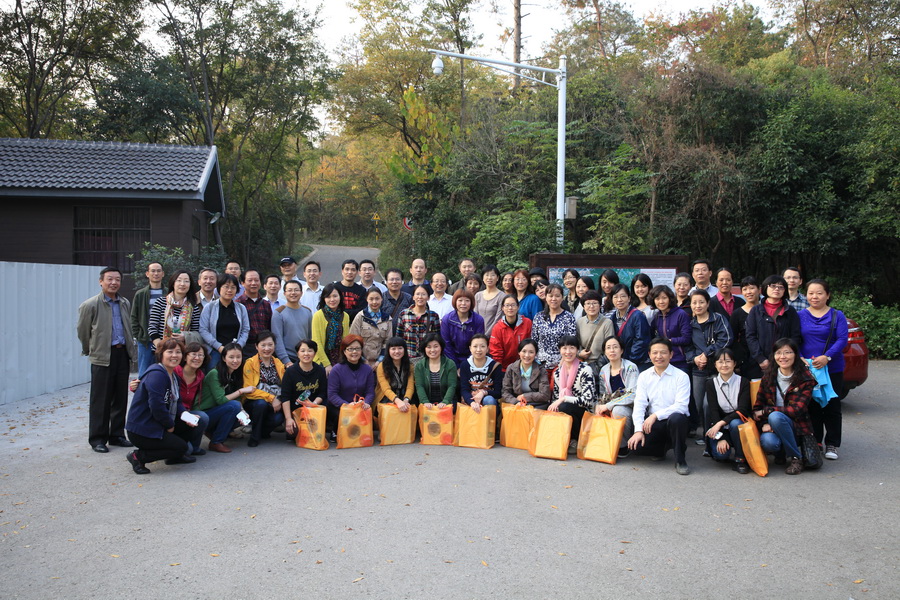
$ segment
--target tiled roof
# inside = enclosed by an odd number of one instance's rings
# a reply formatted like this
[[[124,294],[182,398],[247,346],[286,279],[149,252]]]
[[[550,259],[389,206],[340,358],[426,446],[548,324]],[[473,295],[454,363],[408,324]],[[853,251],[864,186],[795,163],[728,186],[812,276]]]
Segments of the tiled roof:
[[[215,147],[132,143],[0,138],[0,188],[161,191],[166,192],[200,192],[200,186],[205,183],[207,170],[215,151]]]

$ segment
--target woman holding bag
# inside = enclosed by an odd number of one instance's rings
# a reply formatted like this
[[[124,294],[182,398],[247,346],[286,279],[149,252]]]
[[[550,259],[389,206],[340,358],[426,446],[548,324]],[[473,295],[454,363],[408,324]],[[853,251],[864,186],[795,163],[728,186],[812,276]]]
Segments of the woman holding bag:
[[[419,401],[425,407],[430,409],[437,404],[452,405],[455,411],[458,395],[459,384],[457,370],[455,363],[444,355],[445,343],[440,334],[432,333],[426,336],[422,343],[421,351],[425,358],[417,363],[414,368],[415,385]]]
[[[283,423],[284,418],[279,397],[285,370],[283,363],[275,356],[275,344],[274,335],[268,330],[259,331],[256,344],[257,354],[247,359],[243,367],[244,385],[252,387],[253,391],[244,395],[244,405],[251,418],[251,434],[247,447],[257,447],[262,438],[268,438],[276,427]]]
[[[328,428],[331,433],[331,442],[337,442],[337,429],[341,406],[348,404],[354,404],[368,410],[375,398],[375,374],[362,358],[363,340],[359,336],[347,335],[341,342],[340,348],[342,359],[334,368],[328,377],[327,386],[328,397],[327,412]]]
[[[714,460],[724,462],[729,461],[732,447],[734,450],[733,469],[742,475],[748,473],[749,469],[743,453],[738,427],[742,422],[738,412],[746,417],[750,415],[751,408],[749,380],[735,373],[737,365],[734,351],[728,347],[717,350],[712,359],[717,375],[706,380],[706,394],[709,405],[710,422],[706,434],[707,443],[710,454]]]
[[[840,396],[843,386],[843,373],[845,366],[843,350],[848,340],[847,319],[843,313],[829,306],[831,295],[828,283],[821,279],[813,279],[807,283],[806,296],[810,306],[799,313],[801,331],[803,342],[801,346],[802,356],[810,360],[814,369],[827,368],[833,390],[838,396],[830,399],[823,408],[816,400],[810,404],[809,411],[817,443],[822,443],[824,435],[825,459],[838,460],[837,450],[841,444],[842,417]]]
[[[324,367],[314,361],[318,348],[316,342],[309,340],[301,340],[298,344],[296,349],[298,361],[286,369],[282,382],[280,397],[284,414],[286,438],[295,439],[298,432],[298,427],[293,415],[294,411],[302,407],[314,407],[322,405],[327,394],[327,379]]]
[[[415,382],[412,365],[409,358],[404,340],[399,337],[392,337],[386,342],[385,359],[375,368],[376,382],[375,402],[380,403],[394,403],[401,412],[408,412],[415,395]]]
[[[568,450],[569,454],[575,453],[584,412],[593,410],[596,400],[595,392],[596,388],[593,371],[589,365],[580,361],[577,356],[579,345],[577,335],[569,335],[559,338],[558,345],[561,359],[553,381],[552,402],[547,410],[553,412],[562,412],[572,416],[571,436]]]
[[[600,395],[595,408],[595,415],[609,415],[615,418],[626,418],[626,423],[620,445],[620,456],[628,455],[627,440],[635,433],[632,419],[634,398],[634,394],[640,372],[635,364],[623,358],[623,350],[621,342],[616,336],[605,339],[603,346],[603,353],[608,362],[600,370],[598,386]]]
[[[798,439],[804,435],[813,435],[813,429],[809,417],[808,408],[816,382],[800,356],[798,345],[791,338],[782,338],[776,341],[768,362],[753,409],[753,416],[761,431],[760,442],[764,450],[775,455],[777,464],[788,463],[785,474],[796,475],[803,472],[803,461]]]

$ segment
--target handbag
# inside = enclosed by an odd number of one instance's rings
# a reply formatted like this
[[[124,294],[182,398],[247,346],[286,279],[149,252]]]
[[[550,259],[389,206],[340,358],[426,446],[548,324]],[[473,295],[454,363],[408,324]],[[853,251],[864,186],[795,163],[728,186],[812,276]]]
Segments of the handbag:
[[[410,405],[408,412],[403,412],[392,402],[378,404],[378,416],[380,445],[412,444],[415,440],[418,413],[416,405]]]
[[[484,449],[491,449],[495,442],[496,418],[496,406],[492,405],[482,406],[480,411],[476,413],[470,406],[463,403],[458,403],[455,417],[454,430],[454,446]]]
[[[310,407],[302,406],[294,410],[292,414],[298,430],[295,438],[295,442],[298,447],[316,450],[326,450],[330,447],[325,435],[327,410],[325,406]]]
[[[501,407],[500,444],[506,447],[528,450],[529,444],[529,435],[534,426],[534,414],[535,410],[533,406],[504,403]]]
[[[420,443],[426,445],[453,445],[454,417],[452,405],[437,404],[430,408],[420,406],[418,410],[420,431],[421,435]]]
[[[816,470],[821,468],[824,462],[824,454],[821,447],[813,435],[809,434],[803,434],[800,439],[801,452],[805,470]]]
[[[368,447],[372,446],[374,441],[373,434],[373,423],[371,408],[362,406],[358,404],[348,404],[341,405],[337,435],[337,449]]]
[[[572,416],[562,412],[554,412],[537,409],[534,413],[534,426],[529,437],[529,452],[532,456],[566,461],[571,434]]]
[[[577,447],[577,458],[584,460],[591,460],[615,465],[627,419],[623,417],[615,417],[586,414],[583,417]]]
[[[738,432],[744,456],[749,466],[755,473],[761,477],[765,477],[768,473],[768,464],[767,457],[761,445],[760,438],[760,434],[755,421],[744,416],[741,412],[736,412],[742,421],[738,428]]]

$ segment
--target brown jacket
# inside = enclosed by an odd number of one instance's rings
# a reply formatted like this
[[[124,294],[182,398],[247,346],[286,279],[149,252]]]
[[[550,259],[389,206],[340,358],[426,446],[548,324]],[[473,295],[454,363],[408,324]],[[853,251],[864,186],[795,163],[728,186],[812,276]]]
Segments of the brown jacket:
[[[509,365],[504,376],[502,391],[502,401],[511,404],[518,403],[517,395],[524,394],[529,405],[540,407],[540,405],[549,405],[551,398],[548,373],[545,368],[537,363],[533,363],[531,375],[527,385],[523,385],[524,381],[521,374],[520,363],[518,360]]]

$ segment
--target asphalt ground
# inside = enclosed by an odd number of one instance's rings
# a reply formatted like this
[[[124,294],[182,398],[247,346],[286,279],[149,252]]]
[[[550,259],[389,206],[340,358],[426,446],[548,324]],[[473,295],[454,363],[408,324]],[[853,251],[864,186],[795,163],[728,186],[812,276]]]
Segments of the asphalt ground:
[[[844,406],[844,442],[838,462],[828,462],[822,470],[789,477],[775,465],[767,478],[739,474],[702,456],[699,446],[688,447],[689,477],[675,474],[671,451],[664,463],[630,456],[613,466],[570,458],[564,462],[532,458],[527,452],[496,446],[489,450],[413,445],[315,452],[298,448],[276,436],[253,449],[243,440],[230,440],[232,454],[207,454],[191,465],[149,464],[152,475],[134,475],[120,447],[105,455],[92,452],[87,442],[87,384],[4,406],[0,429],[0,595],[9,598],[136,598],[286,597],[357,598],[725,598],[896,598],[900,592],[900,545],[898,538],[897,386],[900,362],[872,362],[869,381],[850,395]]]

